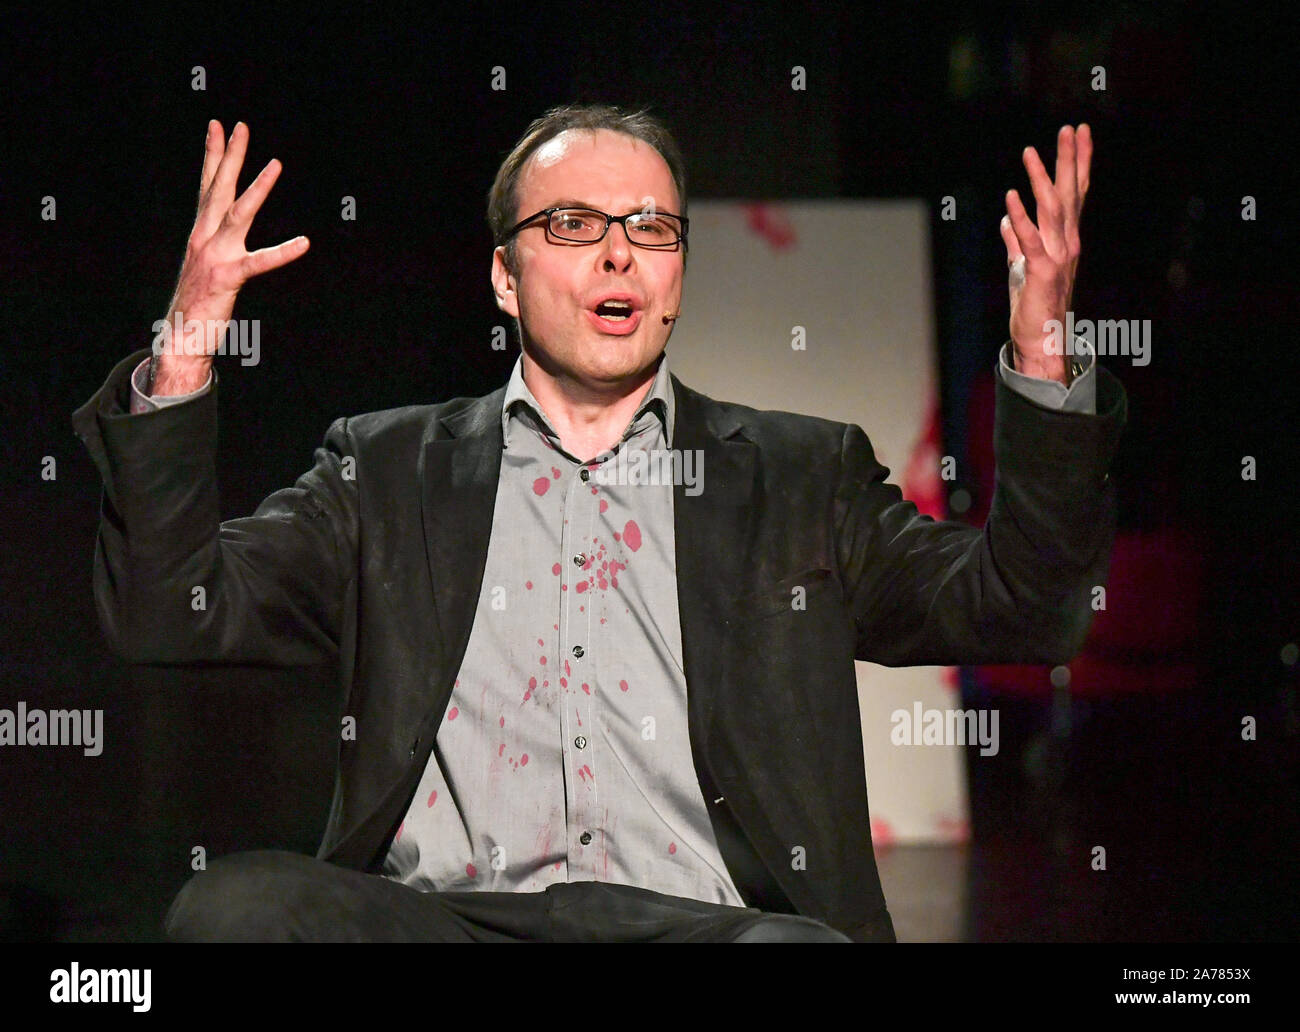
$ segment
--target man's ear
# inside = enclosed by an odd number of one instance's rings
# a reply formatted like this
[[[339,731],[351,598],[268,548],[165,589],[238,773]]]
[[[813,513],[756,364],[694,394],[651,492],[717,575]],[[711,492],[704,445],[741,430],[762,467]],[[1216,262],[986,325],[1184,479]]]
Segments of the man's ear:
[[[516,291],[516,279],[508,270],[505,263],[505,245],[494,248],[491,279],[497,306],[507,314],[515,318],[519,318],[519,309]]]

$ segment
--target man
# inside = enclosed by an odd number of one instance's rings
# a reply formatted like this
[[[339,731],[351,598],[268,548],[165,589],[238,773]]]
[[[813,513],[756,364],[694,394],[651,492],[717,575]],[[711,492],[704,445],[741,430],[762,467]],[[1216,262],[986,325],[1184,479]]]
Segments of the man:
[[[681,306],[689,222],[680,158],[670,135],[654,118],[603,106],[555,109],[532,125],[502,165],[489,197],[495,299],[517,324],[522,351],[509,383],[487,396],[339,419],[330,427],[313,469],[246,518],[219,524],[214,470],[216,377],[203,328],[225,326],[242,282],[305,254],[304,237],[248,255],[243,237],[280,170],[273,160],[237,201],[234,194],[249,132],[210,124],[198,211],[172,308],[151,356],[131,355],[74,419],[106,482],[94,578],[99,614],[112,648],[133,662],[339,663],[342,731],[334,803],[317,859],[267,851],[223,858],[188,882],[167,916],[171,939],[893,941],[894,933],[874,866],[853,659],[896,665],[1069,660],[1087,633],[1091,587],[1104,582],[1115,509],[1107,472],[1125,417],[1124,390],[1110,374],[1045,347],[1047,320],[1066,317],[1079,250],[1078,223],[1092,152],[1087,128],[1061,130],[1055,183],[1027,148],[1040,225],[1010,191],[1003,231],[1012,272],[1012,347],[1003,349],[997,404],[998,488],[985,530],[926,519],[890,485],[860,427],[712,401],[670,375],[664,349]],[[700,488],[610,475],[637,451],[697,463]]]

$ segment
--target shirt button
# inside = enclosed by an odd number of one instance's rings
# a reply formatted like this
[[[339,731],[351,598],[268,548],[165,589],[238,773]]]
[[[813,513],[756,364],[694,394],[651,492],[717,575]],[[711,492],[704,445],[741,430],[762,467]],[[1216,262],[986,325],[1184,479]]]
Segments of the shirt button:
[[[587,561],[586,554],[580,553],[573,556],[572,560],[575,565],[581,567],[585,565]]]
[[[590,472],[588,468],[584,466],[581,469],[579,474],[582,481],[587,482],[590,476]]]
[[[572,654],[577,658],[581,658],[585,653],[585,651],[581,645],[575,645],[572,649]]]
[[[590,832],[584,832],[580,835],[580,843],[587,846],[592,840],[592,836]]]
[[[580,750],[585,748],[587,744],[587,739],[582,735],[578,735],[575,739],[574,744]]]

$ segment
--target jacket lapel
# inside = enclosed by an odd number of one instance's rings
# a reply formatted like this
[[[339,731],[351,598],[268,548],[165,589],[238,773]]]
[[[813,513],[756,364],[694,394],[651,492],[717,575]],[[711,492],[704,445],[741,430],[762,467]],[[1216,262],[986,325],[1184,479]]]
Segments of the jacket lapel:
[[[434,439],[426,442],[420,469],[425,549],[433,587],[438,638],[443,644],[444,665],[439,689],[449,688],[467,648],[485,568],[492,525],[503,443],[500,422],[505,386],[442,418]]]
[[[706,757],[717,693],[730,688],[722,682],[722,636],[733,617],[735,599],[743,586],[754,516],[754,484],[758,447],[741,434],[741,422],[709,398],[690,389],[671,376],[676,405],[673,448],[703,452],[699,494],[687,495],[683,483],[674,486],[674,523],[679,613],[682,636],[684,672],[688,687],[688,710],[694,746],[702,751],[696,762]]]

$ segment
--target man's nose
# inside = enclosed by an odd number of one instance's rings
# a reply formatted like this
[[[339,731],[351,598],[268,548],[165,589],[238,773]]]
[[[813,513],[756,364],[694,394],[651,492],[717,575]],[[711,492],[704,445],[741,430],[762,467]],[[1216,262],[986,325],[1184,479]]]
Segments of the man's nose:
[[[618,268],[624,267],[630,263],[632,257],[633,247],[628,236],[625,223],[611,223],[605,238],[603,242],[605,246],[604,257],[606,261]]]

